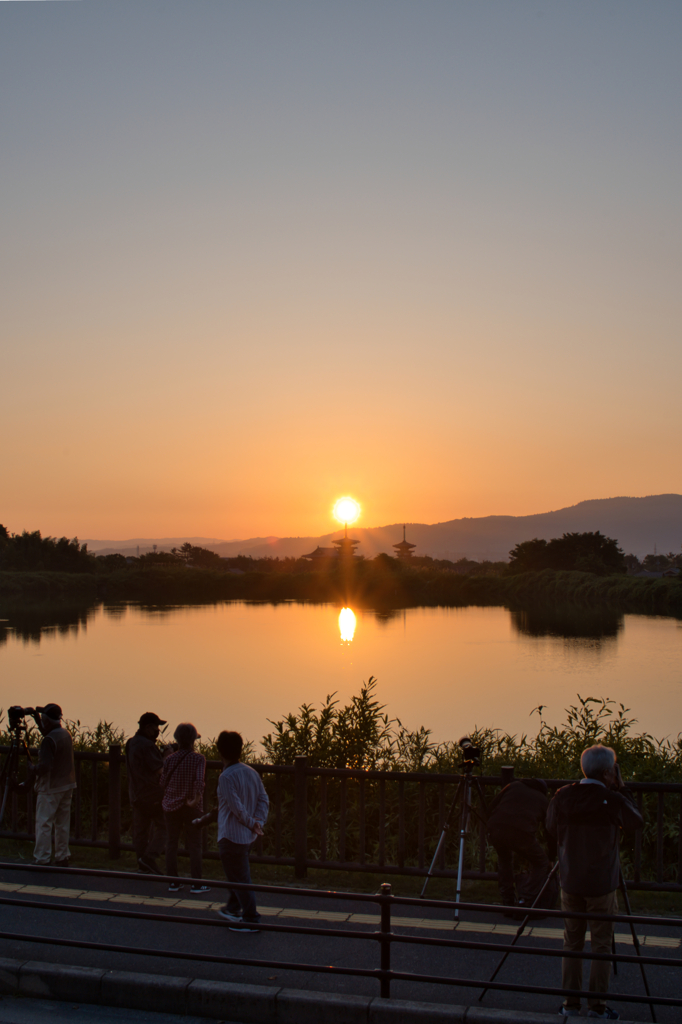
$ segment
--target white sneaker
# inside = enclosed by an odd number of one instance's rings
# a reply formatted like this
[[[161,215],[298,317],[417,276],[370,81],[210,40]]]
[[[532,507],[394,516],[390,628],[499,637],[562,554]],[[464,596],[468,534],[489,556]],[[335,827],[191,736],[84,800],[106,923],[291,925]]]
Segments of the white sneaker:
[[[220,916],[226,920],[232,923],[240,923],[242,920],[241,914],[234,914],[227,910],[227,907],[222,907],[217,911]]]
[[[195,894],[201,894],[206,893],[211,891],[210,887],[206,885],[194,885],[190,887],[190,893]]]

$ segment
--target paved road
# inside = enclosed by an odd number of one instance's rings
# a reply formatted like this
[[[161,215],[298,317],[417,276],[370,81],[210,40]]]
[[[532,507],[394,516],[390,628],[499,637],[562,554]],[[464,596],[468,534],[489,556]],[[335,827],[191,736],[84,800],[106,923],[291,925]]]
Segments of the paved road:
[[[116,953],[15,940],[0,940],[0,956],[112,969],[370,995],[379,994],[375,979],[304,973],[285,968],[215,964],[202,959],[193,961],[155,955],[155,951],[183,952],[374,969],[378,966],[378,945],[372,940],[276,933],[241,934],[230,931],[214,911],[223,903],[223,890],[216,887],[204,897],[192,896],[186,891],[172,895],[147,876],[131,874],[129,879],[102,879],[72,874],[0,870],[0,895],[18,899],[27,906],[2,906],[2,931],[125,945],[150,951],[144,954]],[[264,923],[330,927],[370,935],[379,923],[376,908],[370,903],[266,893],[258,897]],[[480,941],[509,942],[516,927],[492,911],[485,920],[466,914],[453,932],[452,919],[441,909],[401,908],[393,920],[396,934],[414,937],[460,937]],[[490,951],[458,950],[394,943],[391,962],[394,970],[469,979],[487,979],[500,956]],[[560,960],[551,958],[511,956],[497,980],[533,985],[560,985]],[[392,987],[394,997],[448,1003],[475,1004],[481,989],[412,982],[395,982]],[[550,1012],[557,1009],[561,999],[524,993],[489,992],[483,1005]],[[669,926],[643,927],[645,953],[652,956],[681,957],[680,933]],[[67,908],[85,907],[148,911],[162,915],[159,921],[110,918],[28,906],[34,901]],[[682,985],[678,967],[648,967],[653,992],[667,996],[678,995]],[[528,947],[561,948],[561,930],[552,920],[533,928],[521,943]],[[639,971],[635,965],[621,965],[611,991],[644,994]],[[624,1019],[649,1020],[648,1007],[630,1003],[617,1005]],[[617,929],[619,952],[633,953],[631,941],[620,925]],[[660,1024],[672,1024],[680,1019],[679,1011],[661,1009],[658,1013]],[[163,920],[170,915],[182,917],[181,924]]]

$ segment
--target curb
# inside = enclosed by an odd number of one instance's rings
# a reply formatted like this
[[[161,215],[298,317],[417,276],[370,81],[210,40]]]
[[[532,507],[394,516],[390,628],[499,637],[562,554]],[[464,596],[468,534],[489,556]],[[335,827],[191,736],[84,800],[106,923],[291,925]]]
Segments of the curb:
[[[483,1008],[336,994],[311,991],[80,967],[0,958],[0,995],[62,1000],[192,1016],[243,1024],[558,1024],[559,1014]]]

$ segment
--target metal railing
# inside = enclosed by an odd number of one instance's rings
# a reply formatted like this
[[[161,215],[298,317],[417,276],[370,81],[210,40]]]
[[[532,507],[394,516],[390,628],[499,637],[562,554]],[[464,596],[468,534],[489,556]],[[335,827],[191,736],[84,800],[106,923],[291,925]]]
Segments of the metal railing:
[[[307,758],[300,755],[292,766],[254,764],[270,795],[270,814],[265,837],[258,839],[251,856],[254,862],[292,866],[296,877],[303,878],[309,868],[405,875],[425,876],[461,775],[453,774],[417,773],[309,767]],[[628,888],[682,891],[682,783],[631,783],[645,825],[635,836],[625,837],[620,851]],[[71,844],[106,848],[112,859],[133,848],[129,840],[130,814],[123,752],[117,744],[104,753],[75,752],[77,783],[72,808]],[[485,828],[474,817],[466,846],[464,878],[482,880],[496,880],[494,851],[488,846]],[[1,838],[29,839],[34,837],[34,794],[12,795]],[[456,829],[452,829],[453,840],[442,848],[433,876],[445,878],[457,877]],[[514,776],[512,767],[502,776],[480,776],[480,782],[487,801]],[[205,805],[213,801],[222,763],[210,760],[207,765]],[[204,831],[204,856],[218,860],[214,830]],[[546,780],[551,792],[573,780]]]
[[[490,914],[491,905],[393,896],[390,883],[383,883],[378,894],[343,893],[268,885],[227,883],[211,879],[212,887],[237,890],[249,889],[260,893],[285,894],[290,898],[369,903],[377,908],[376,929],[363,931],[355,927],[322,927],[259,922],[260,931],[370,942],[379,946],[379,963],[378,967],[340,967],[321,964],[231,956],[181,950],[134,946],[59,937],[52,926],[47,934],[0,931],[0,938],[13,943],[23,942],[217,964],[227,964],[369,978],[378,981],[381,997],[390,998],[392,981],[435,984],[479,990],[492,990],[594,999],[596,993],[559,987],[512,983],[468,977],[457,977],[395,970],[392,966],[392,946],[397,945],[424,946],[510,954],[523,957],[590,959],[652,967],[681,968],[682,960],[676,957],[647,956],[612,952],[608,954],[566,951],[561,949],[465,939],[401,934],[394,931],[394,912],[403,908],[439,909],[451,913],[456,909],[472,914]],[[173,908],[161,912],[115,909],[98,903],[95,907],[56,902],[64,895],[63,877],[85,878],[98,877],[130,880],[130,873],[106,870],[69,869],[1,862],[0,871],[37,872],[57,875],[60,880],[59,891],[51,901],[23,897],[20,893],[0,895],[0,905],[117,919],[129,919],[225,929],[226,925],[220,918],[173,913]],[[568,912],[545,910],[526,911],[531,920],[534,916],[553,919],[606,920],[631,926],[646,925],[682,928],[682,918],[663,918],[651,916]],[[682,998],[609,991],[609,1001],[649,1005],[655,1020],[654,1006],[682,1007]],[[166,885],[178,879],[169,876],[144,875],[145,883]],[[184,884],[200,880],[182,878]]]

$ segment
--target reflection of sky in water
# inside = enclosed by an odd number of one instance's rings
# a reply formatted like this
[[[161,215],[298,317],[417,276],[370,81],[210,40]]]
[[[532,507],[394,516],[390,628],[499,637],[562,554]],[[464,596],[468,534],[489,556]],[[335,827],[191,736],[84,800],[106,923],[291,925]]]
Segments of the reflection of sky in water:
[[[191,719],[205,736],[214,736],[223,728],[235,728],[257,741],[268,729],[267,719],[281,717],[304,702],[318,703],[333,691],[345,702],[371,674],[378,678],[378,695],[390,715],[399,717],[410,729],[424,724],[438,740],[457,738],[479,724],[519,733],[536,728],[530,711],[542,703],[548,723],[560,725],[565,707],[576,702],[576,694],[613,698],[631,707],[641,727],[659,736],[675,734],[682,719],[682,635],[678,620],[652,616],[587,616],[582,612],[511,612],[500,607],[414,608],[388,615],[374,611],[287,602],[277,605],[239,603],[168,608],[125,606],[58,612],[56,619],[43,611],[2,611],[0,664],[9,702],[29,706],[56,700],[68,715],[92,726],[103,718],[131,731],[142,711],[155,711],[172,724]]]

